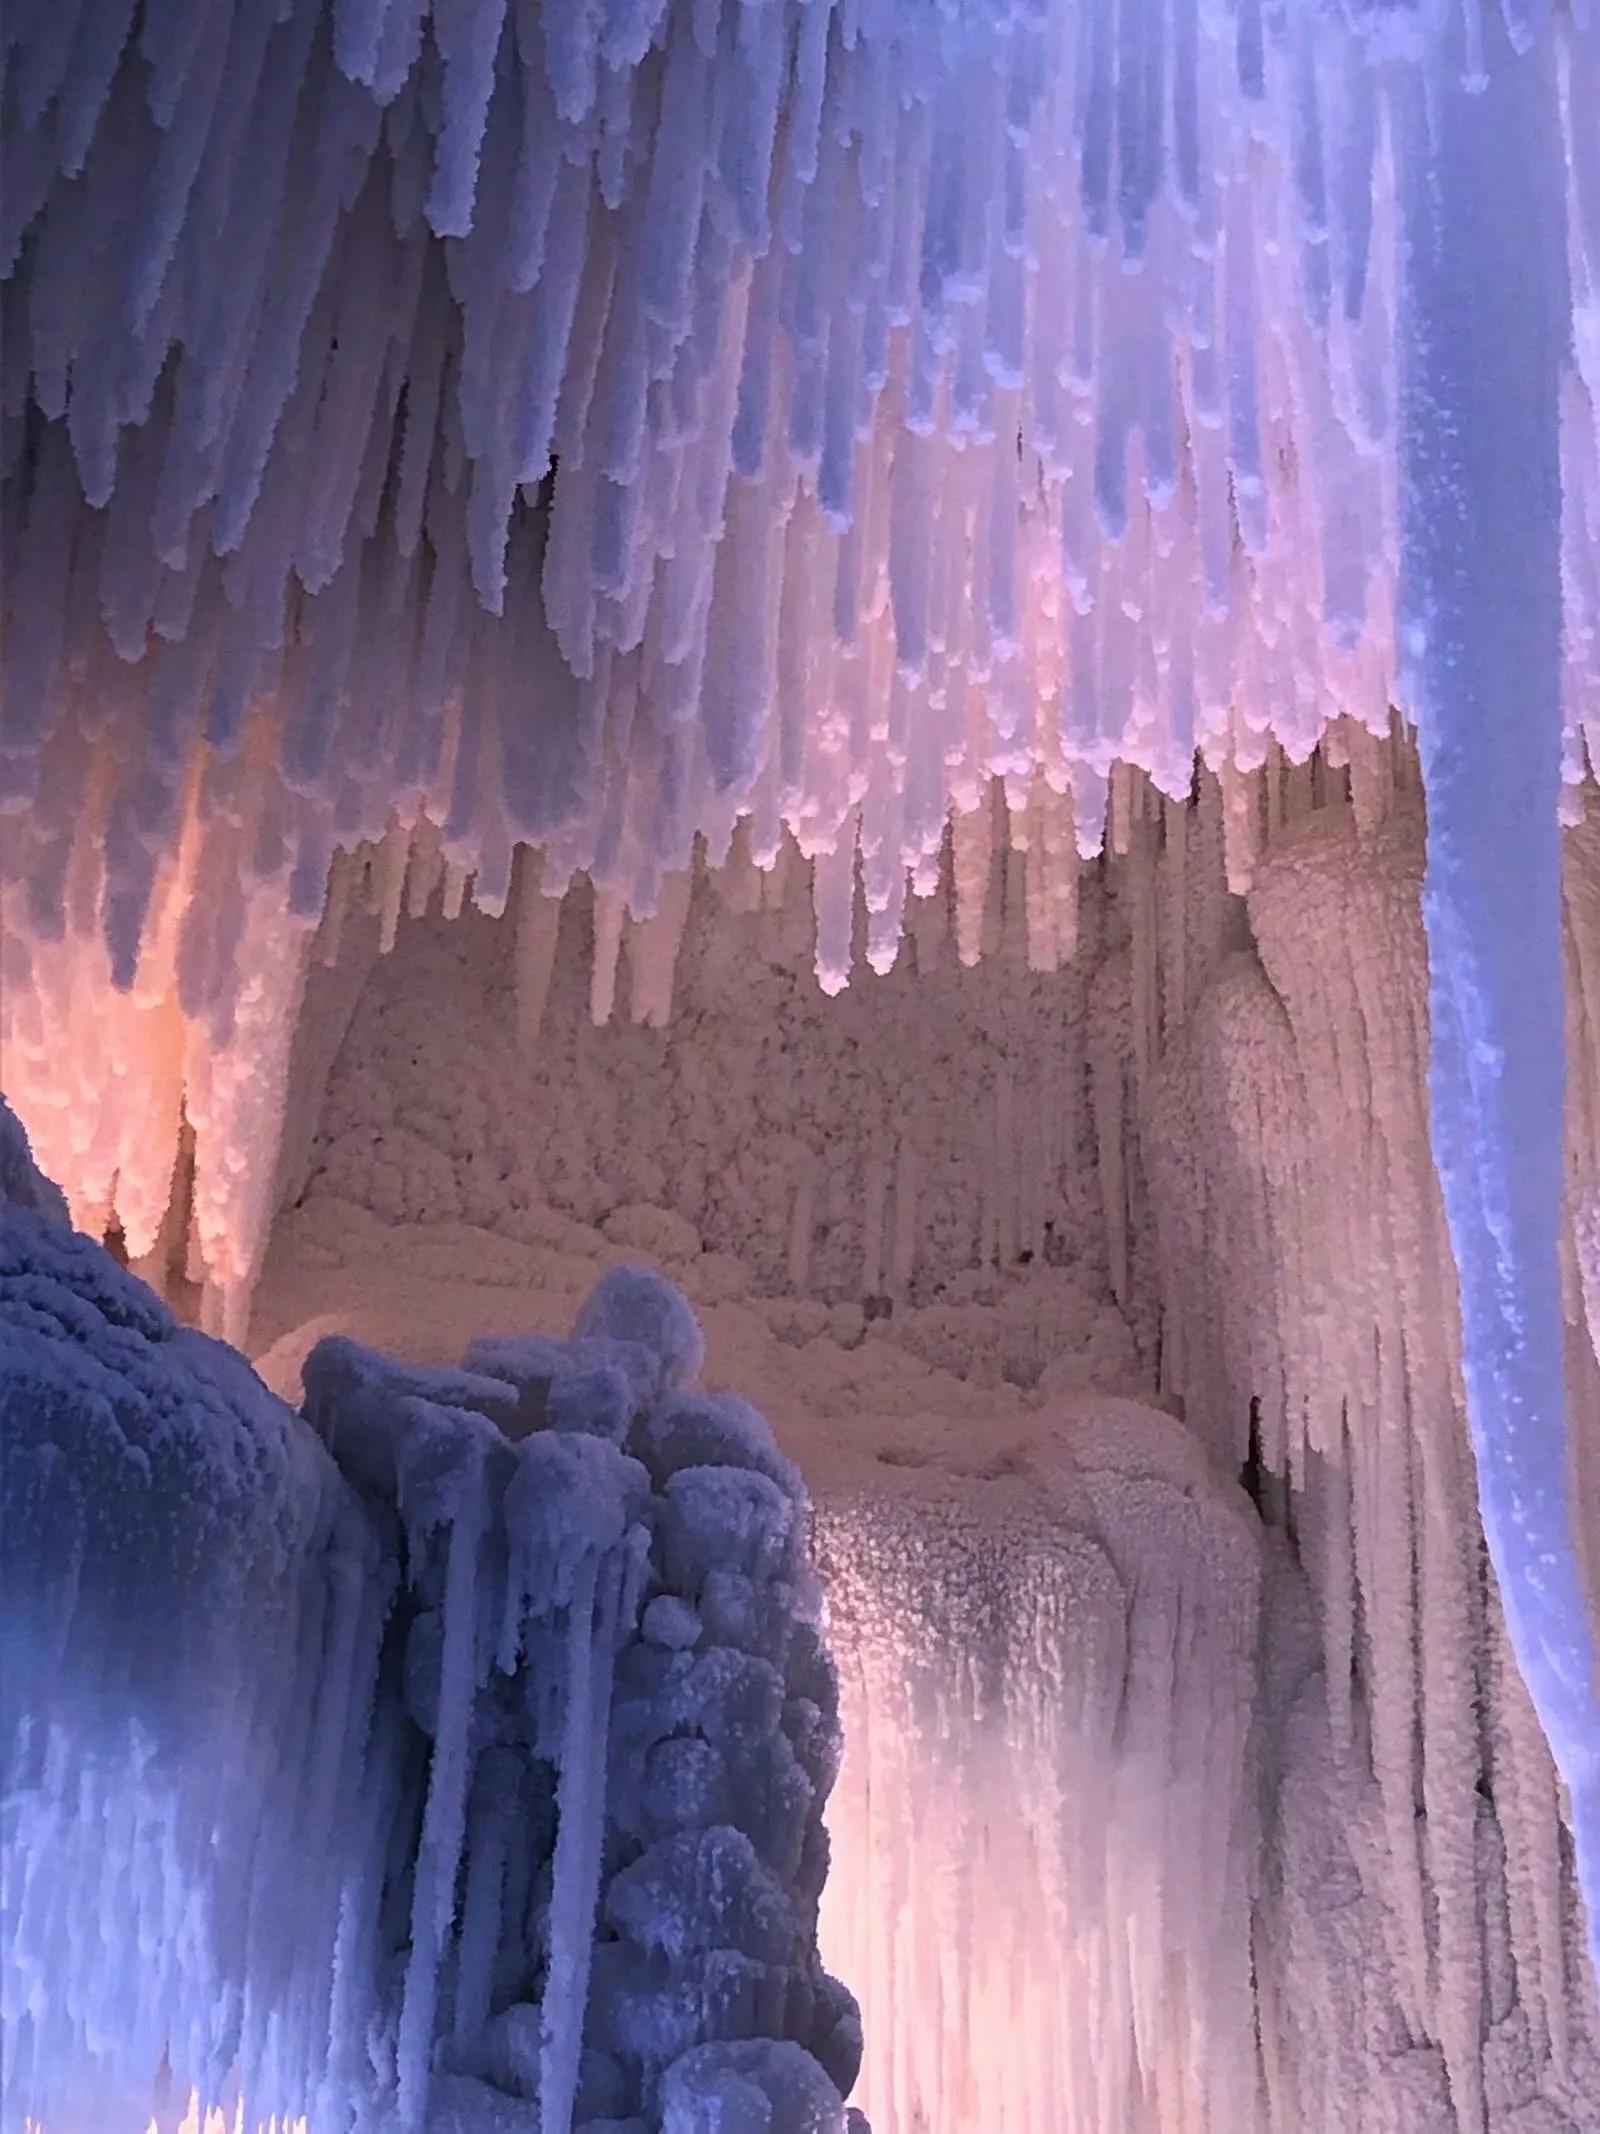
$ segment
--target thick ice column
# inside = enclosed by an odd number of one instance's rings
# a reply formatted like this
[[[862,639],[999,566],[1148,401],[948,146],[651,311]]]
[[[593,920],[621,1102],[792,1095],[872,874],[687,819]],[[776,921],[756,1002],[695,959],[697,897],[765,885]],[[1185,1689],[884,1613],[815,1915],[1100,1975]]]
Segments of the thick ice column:
[[[1427,790],[1428,852],[1424,905],[1431,969],[1433,1141],[1460,1284],[1464,1371],[1483,1522],[1517,1658],[1568,1788],[1592,1951],[1600,1962],[1600,1696],[1569,1518],[1558,1240],[1562,1201],[1564,1054],[1559,823],[1562,654],[1560,377],[1570,355],[1555,37],[1518,56],[1488,10],[1486,85],[1470,86],[1453,32],[1400,87],[1397,116],[1403,185],[1403,631]]]

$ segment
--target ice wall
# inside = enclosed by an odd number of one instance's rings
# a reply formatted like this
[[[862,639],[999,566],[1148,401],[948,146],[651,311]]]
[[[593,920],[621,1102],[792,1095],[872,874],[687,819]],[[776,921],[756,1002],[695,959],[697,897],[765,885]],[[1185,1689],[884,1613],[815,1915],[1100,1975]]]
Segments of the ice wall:
[[[617,1268],[595,1288],[568,1343],[520,1335],[477,1344],[461,1370],[419,1370],[334,1339],[308,1357],[304,1420],[274,1398],[233,1352],[187,1329],[53,1208],[8,1112],[0,1257],[0,1470],[6,1531],[0,1767],[7,1835],[1,2006],[6,2121],[77,2134],[177,2123],[192,2091],[230,2115],[446,2134],[571,2134],[576,2126],[692,2134],[723,2116],[840,2134],[861,2044],[855,2004],[816,1961],[816,1906],[828,1861],[820,1814],[838,1757],[837,1693],[805,1550],[803,1490],[753,1409],[692,1392],[701,1336],[683,1299],[656,1276]]]
[[[1121,1027],[1090,1000],[1089,973],[1122,915],[1086,886],[1082,962],[1049,977],[1028,975],[1022,901],[998,851],[987,905],[988,955],[969,971],[943,932],[929,932],[891,975],[860,969],[849,991],[830,1002],[810,978],[812,918],[803,867],[787,868],[755,898],[729,870],[693,882],[669,1016],[659,1029],[633,1019],[642,988],[625,958],[611,1025],[596,1028],[589,1013],[597,913],[581,891],[564,906],[536,1019],[525,1012],[518,918],[406,921],[399,953],[368,961],[379,922],[353,910],[327,996],[340,1002],[339,1048],[329,1074],[317,1029],[305,1031],[302,1158],[284,1182],[287,1199],[344,1198],[393,1221],[455,1219],[536,1244],[549,1210],[628,1242],[652,1242],[651,1208],[661,1246],[717,1252],[762,1292],[890,1312],[896,1329],[961,1276],[976,1285],[1025,1265],[1069,1270],[1099,1291],[1107,1287],[1086,1064],[1092,1048],[1116,1042]]]
[[[1254,944],[1222,965],[1162,1066],[1143,1133],[1178,1377],[1192,1424],[1209,1436],[1240,1429],[1254,1395],[1263,1463],[1286,1483],[1278,1513],[1314,1586],[1323,1678],[1295,1715],[1275,1867],[1284,1884],[1271,1934],[1301,1990],[1276,1990],[1271,2019],[1282,2032],[1279,2109],[1290,2126],[1382,2125],[1377,2097],[1394,2080],[1416,2125],[1511,2126],[1536,2100],[1578,2129],[1593,2115],[1595,2005],[1563,1798],[1507,1636],[1477,1514],[1457,1312],[1440,1188],[1428,1154],[1427,967],[1421,912],[1424,840],[1417,810],[1404,804],[1359,826],[1341,809],[1304,818],[1270,843],[1247,901]],[[1592,828],[1568,834],[1567,946],[1573,975],[1568,1254],[1593,1171],[1592,1111],[1599,1054],[1588,1041]],[[1587,1622],[1600,1616],[1591,1538],[1600,1527],[1594,1363],[1575,1281],[1567,1289],[1570,1438],[1563,1451],[1576,1531],[1588,1553]],[[1344,1891],[1321,1921],[1293,1881],[1317,1861],[1316,1878]],[[1330,1878],[1326,1862],[1336,1826],[1348,1834],[1350,1865]]]

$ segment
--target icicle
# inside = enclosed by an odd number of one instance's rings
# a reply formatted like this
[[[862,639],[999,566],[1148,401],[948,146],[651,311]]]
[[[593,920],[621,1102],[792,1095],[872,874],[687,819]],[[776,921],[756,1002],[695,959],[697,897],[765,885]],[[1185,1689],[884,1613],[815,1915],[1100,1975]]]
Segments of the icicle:
[[[608,1023],[613,1010],[625,911],[623,900],[613,893],[598,889],[594,893],[592,960],[589,1007],[591,1021],[598,1028]]]
[[[355,871],[353,855],[341,850],[335,852],[329,875],[327,898],[318,941],[319,961],[326,969],[336,966],[341,948]]]
[[[628,959],[631,983],[631,1013],[634,1021],[656,1029],[666,1029],[671,1021],[674,976],[691,900],[694,876],[686,871],[669,875],[662,885],[657,910],[648,918],[631,922],[628,934]]]
[[[420,2126],[425,2110],[441,1956],[454,1911],[456,1881],[465,1822],[472,1702],[477,1683],[477,1562],[483,1544],[486,1510],[482,1474],[468,1474],[460,1480],[461,1497],[447,1528],[437,1725],[416,1871],[411,1922],[411,1943],[397,2045],[398,2090],[397,2107],[402,2127]]]
[[[561,900],[545,893],[541,885],[542,857],[523,847],[516,904],[515,982],[516,1033],[519,1050],[532,1053],[538,1043],[554,968],[562,908]]]
[[[960,963],[971,968],[980,958],[992,860],[992,812],[986,792],[974,809],[951,814],[955,930]]]
[[[791,1213],[787,1268],[788,1290],[793,1295],[802,1297],[809,1294],[814,1215],[812,1170],[809,1160],[804,1160],[800,1176],[796,1182]]]
[[[848,984],[853,960],[852,942],[856,883],[856,819],[853,813],[834,835],[831,845],[815,858],[813,870],[816,935],[815,967],[818,983],[824,994],[835,995]]]
[[[1261,830],[1259,814],[1260,799],[1255,780],[1235,769],[1230,760],[1225,760],[1222,767],[1223,825],[1226,844],[1228,889],[1237,897],[1248,890],[1260,856]]]
[[[374,876],[377,893],[377,915],[379,919],[379,948],[381,954],[388,954],[394,949],[400,915],[403,908],[405,883],[410,854],[410,831],[397,825],[388,830],[380,846]]]
[[[898,1149],[894,1179],[894,1230],[887,1292],[897,1304],[909,1298],[914,1278],[917,1230],[917,1161],[915,1145],[909,1138],[902,1138]]]
[[[456,862],[447,860],[444,877],[441,904],[442,915],[448,919],[458,917],[464,904],[469,875],[468,870]]]
[[[567,1659],[564,1674],[565,1701],[557,1799],[558,1833],[552,1869],[547,1980],[541,2011],[539,2106],[541,2134],[567,2134],[573,2122],[603,1828],[605,1735],[610,1651],[615,1622],[615,1570],[590,1558],[581,1565],[567,1609]],[[597,1605],[597,1587],[603,1570],[607,1574],[605,1599]]]

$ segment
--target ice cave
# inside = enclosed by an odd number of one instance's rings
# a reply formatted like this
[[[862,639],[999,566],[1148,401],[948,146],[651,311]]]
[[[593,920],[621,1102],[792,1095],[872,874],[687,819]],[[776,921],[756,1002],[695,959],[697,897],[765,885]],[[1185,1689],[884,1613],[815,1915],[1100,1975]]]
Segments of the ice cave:
[[[0,2134],[1600,2134],[1600,11],[1595,0],[7,0],[0,54]]]

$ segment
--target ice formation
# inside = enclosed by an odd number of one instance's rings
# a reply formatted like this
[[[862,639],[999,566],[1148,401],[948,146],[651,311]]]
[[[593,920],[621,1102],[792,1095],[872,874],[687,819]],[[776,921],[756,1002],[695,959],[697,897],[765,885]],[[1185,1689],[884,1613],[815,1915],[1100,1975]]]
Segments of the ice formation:
[[[1364,1876],[1385,1888],[1387,1918],[1369,1937],[1365,1967],[1386,1966],[1412,2034],[1437,2041],[1440,2064],[1414,2067],[1410,2109],[1426,2125],[1447,2089],[1454,2125],[1497,2125],[1514,2103],[1509,2070],[1567,2058],[1573,1947],[1551,1773],[1505,1632],[1514,1604],[1482,1558],[1467,1430],[1466,1329],[1457,1314],[1440,1183],[1427,1159],[1427,972],[1421,909],[1423,842],[1414,810],[1400,807],[1356,837],[1338,812],[1322,811],[1276,843],[1248,899],[1253,948],[1221,963],[1183,1046],[1162,1068],[1151,1135],[1152,1206],[1187,1412],[1203,1430],[1239,1431],[1243,1387],[1258,1388],[1263,1464],[1287,1481],[1286,1520],[1314,1588],[1327,1689],[1317,1761],[1337,1773],[1341,1809],[1369,1850]],[[1569,835],[1567,896],[1573,1084],[1568,1112],[1569,1252],[1596,1163],[1590,1127],[1600,1053],[1593,1040],[1592,939],[1582,918],[1596,862],[1592,823]],[[1571,1397],[1570,1475],[1586,1593],[1573,1602],[1579,1636],[1596,1614],[1600,1430],[1594,1358],[1572,1283],[1564,1299],[1572,1339],[1556,1338]],[[1484,1918],[1498,1910],[1518,1985],[1513,2006]],[[1223,1312],[1205,1269],[1235,1270]],[[1325,2033],[1317,2057],[1349,2051]]]
[[[861,2103],[883,2134],[978,2126],[1001,2099],[1004,2124],[1054,2134],[1256,2128],[1258,2074],[1249,1978],[1250,1902],[1258,1810],[1253,1742],[1261,1577],[1258,1525],[1241,1491],[1218,1488],[1201,1451],[1176,1422],[1131,1403],[1099,1400],[1035,1419],[1014,1444],[985,1456],[885,1466],[868,1455],[822,1462],[818,1549],[839,1654],[847,1754],[830,1817],[836,1848],[823,1925],[831,1959],[859,1982],[869,2016]]]
[[[1584,507],[1562,494],[1561,407],[1573,333],[1558,296],[1564,264],[1547,206],[1564,177],[1548,124],[1553,62],[1537,60],[1409,98],[1398,137],[1429,144],[1408,161],[1403,505],[1406,633],[1429,814],[1425,912],[1430,940],[1433,1140],[1460,1288],[1463,1369],[1483,1526],[1517,1664],[1539,1711],[1563,1779],[1590,1917],[1590,1949],[1600,1969],[1600,1662],[1571,1541],[1560,1244],[1564,1182],[1564,1018],[1561,924],[1562,530]],[[1581,188],[1577,208],[1600,231],[1600,185]]]
[[[1600,33],[1584,0],[1321,6],[1199,0],[15,0],[0,28],[0,531],[5,539],[0,986],[5,1084],[82,1231],[108,1236],[213,1332],[243,1341],[275,1217],[313,1181],[367,1209],[554,1256],[592,1242],[672,1260],[710,1209],[695,1279],[734,1309],[755,1281],[819,1373],[829,1346],[1057,1393],[1074,1375],[1173,1400],[1219,1465],[1243,1463],[1314,1592],[1313,1699],[1278,1686],[1270,1846],[1250,1930],[1337,2018],[1186,1935],[1156,1958],[1166,1896],[1129,1895],[1140,1951],[1084,1940],[1095,2019],[1134,2027],[1080,2112],[1312,2125],[1484,2126],[1581,2112],[1589,2022],[1570,1841],[1600,1951],[1600,1707],[1594,1653],[1600,1519],[1600,991],[1592,776],[1600,683]],[[171,1372],[302,1478],[212,1502],[237,1571],[293,1558],[270,1603],[340,1629],[344,1666],[371,1628],[324,1517],[348,1524],[351,1461],[410,1531],[450,1683],[474,1639],[458,1601],[516,1576],[498,1524],[507,1460],[623,1522],[534,1617],[565,1617],[567,1707],[540,1717],[543,1761],[593,1772],[608,1670],[625,1686],[633,1418],[668,1392],[581,1330],[569,1378],[537,1344],[480,1359],[540,1448],[393,1366],[380,1399],[342,1350],[311,1368],[335,1465],[225,1362],[74,1243],[88,1288],[75,1371],[108,1339],[158,1409]],[[680,1007],[709,896],[730,987],[738,941],[767,925],[827,993],[942,972],[962,1030],[927,1040],[948,1089],[850,1056],[847,1015],[809,1027],[833,1080],[764,1099],[748,1149],[712,1114],[762,1074],[757,1039],[664,1126],[609,1105],[620,1193],[578,1145],[589,1121],[553,1071],[575,924],[587,927],[584,1007],[631,1087],[692,1040]],[[452,1851],[476,1812],[456,1728],[419,1816],[404,1984],[371,1978],[406,2113],[441,2012],[496,1959],[483,1911],[452,1912]],[[968,1811],[999,1815],[988,1728],[1103,1757],[1039,1596],[987,1592],[1001,1644],[1039,1650],[1042,1680],[960,1687],[960,1639],[941,1650]],[[362,1089],[363,983],[380,953],[490,959],[500,1033],[407,1101],[403,1041]],[[610,1865],[558,1801],[550,1923],[567,1999],[539,2013],[540,2134],[552,2134],[578,2081],[577,1984]],[[798,2061],[700,2041],[660,2081],[661,2108],[692,2126],[811,2112],[821,2091]],[[319,2047],[253,2016],[259,1952],[212,1948],[198,1899],[193,1961],[233,1980],[240,2031],[192,2040],[208,2080],[308,2094]],[[1212,2039],[1260,2038],[1261,2095],[1186,2089],[1158,2032],[1179,2008]],[[914,2080],[871,2073],[878,2110],[965,2114],[972,2071]],[[167,2022],[192,1944],[168,1937],[127,2035],[135,2053]],[[492,1047],[545,1061],[542,1120],[500,1103]],[[391,1400],[460,1465],[411,1475],[388,1456]],[[455,2072],[454,2115],[532,2048],[513,2023],[491,2068]],[[750,1522],[793,1478],[766,1453],[739,1487]],[[674,1871],[710,1896],[732,1854],[683,1845]],[[650,1602],[644,1645],[682,1657],[688,1616]],[[652,1474],[663,1535],[711,1509]],[[1246,1888],[1244,1814],[1217,1869],[1229,1904]],[[194,1842],[157,1798],[132,1845]],[[914,1693],[898,1645],[873,1679],[896,1710]],[[1250,1759],[1214,1741],[1219,1815]],[[1076,1498],[1050,1529],[1117,1546]],[[652,1902],[646,1875],[617,1894],[622,1939]],[[866,1667],[879,1600],[844,1601]],[[181,1637],[154,1708],[184,1706]],[[324,1742],[319,1814],[349,1780]],[[310,1995],[310,1955],[268,1951]]]
[[[331,1338],[307,1358],[302,1419],[220,1344],[189,1329],[51,1206],[6,1113],[7,1140],[0,1266],[4,1682],[0,1766],[6,1808],[5,1945],[0,1971],[5,2122],[76,2133],[175,2125],[191,2095],[255,2123],[307,2114],[310,2125],[463,2134],[570,2134],[573,2127],[693,2134],[729,2083],[751,2100],[804,2097],[811,2134],[842,2134],[860,2043],[854,2003],[815,1960],[816,1908],[826,1857],[820,1813],[837,1757],[836,1681],[819,1638],[799,1479],[758,1417],[690,1389],[699,1335],[685,1302],[656,1276],[618,1268],[601,1279],[572,1342],[520,1336],[476,1345],[462,1369],[420,1369]]]

